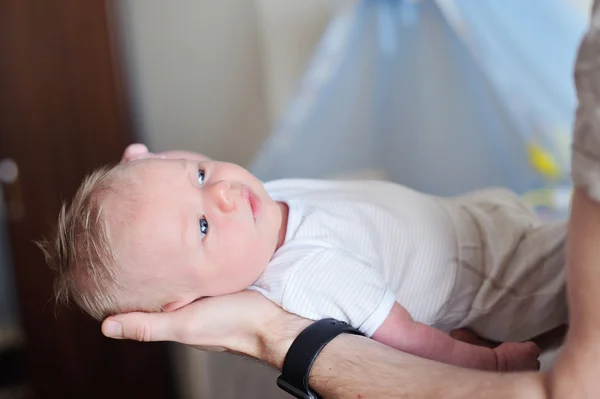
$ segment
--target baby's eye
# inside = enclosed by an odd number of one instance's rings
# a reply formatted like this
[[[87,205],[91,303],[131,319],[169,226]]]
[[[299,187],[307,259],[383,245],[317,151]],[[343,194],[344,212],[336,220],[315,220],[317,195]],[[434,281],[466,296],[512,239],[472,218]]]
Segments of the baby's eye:
[[[204,217],[200,219],[199,224],[202,237],[204,239],[208,231],[208,223],[207,221]]]
[[[198,183],[201,185],[205,184],[204,183],[205,175],[205,171],[202,169],[198,169]]]

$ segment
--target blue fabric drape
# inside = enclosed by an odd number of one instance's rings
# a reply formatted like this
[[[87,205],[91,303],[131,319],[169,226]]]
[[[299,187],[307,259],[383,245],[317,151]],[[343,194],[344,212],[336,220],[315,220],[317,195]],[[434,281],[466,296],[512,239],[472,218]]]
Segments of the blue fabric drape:
[[[576,102],[572,76],[572,69],[580,39],[585,29],[585,16],[565,0],[458,0],[434,1],[364,0],[336,15],[322,39],[287,111],[249,168],[263,180],[292,177],[324,178],[368,170],[376,171],[386,178],[426,192],[442,195],[452,195],[490,185],[505,186],[521,194],[544,185],[544,179],[531,168],[527,157],[526,144],[532,141],[540,143],[553,154],[563,169],[564,179],[568,181],[568,145]]]

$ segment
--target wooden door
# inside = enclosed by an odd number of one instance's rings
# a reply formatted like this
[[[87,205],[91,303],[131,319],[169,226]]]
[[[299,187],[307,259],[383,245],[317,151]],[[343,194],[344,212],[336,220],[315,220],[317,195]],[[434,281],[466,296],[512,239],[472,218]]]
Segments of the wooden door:
[[[125,146],[135,139],[121,79],[119,54],[113,38],[110,2],[101,0],[1,0],[0,5],[0,159],[11,158],[20,168],[17,182],[4,190],[7,201],[17,205],[9,215],[8,228],[21,318],[26,338],[27,368],[36,398],[112,398],[141,398],[152,399],[175,398],[170,360],[165,344],[145,344],[108,340],[101,335],[99,324],[76,309],[56,311],[52,301],[52,276],[33,240],[41,238],[55,221],[62,200],[70,199],[84,175],[103,164],[116,162]]]

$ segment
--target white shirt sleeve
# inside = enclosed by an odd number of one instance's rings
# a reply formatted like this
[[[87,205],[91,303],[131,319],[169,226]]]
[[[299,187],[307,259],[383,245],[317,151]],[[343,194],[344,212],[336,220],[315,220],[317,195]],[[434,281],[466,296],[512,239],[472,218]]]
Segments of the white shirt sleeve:
[[[380,272],[366,262],[342,250],[328,248],[320,251],[305,261],[290,274],[282,296],[282,307],[289,312],[314,320],[331,317],[344,321],[356,328],[368,336],[372,336],[388,316],[396,298],[385,282]]]

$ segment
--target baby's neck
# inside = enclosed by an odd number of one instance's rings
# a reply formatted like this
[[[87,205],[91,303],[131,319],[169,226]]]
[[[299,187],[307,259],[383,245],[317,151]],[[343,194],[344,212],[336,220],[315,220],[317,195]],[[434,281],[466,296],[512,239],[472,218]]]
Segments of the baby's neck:
[[[284,243],[286,235],[287,229],[288,220],[289,208],[287,204],[283,202],[277,202],[277,204],[281,213],[281,225],[279,231],[278,239],[277,244],[275,251],[277,251]]]

